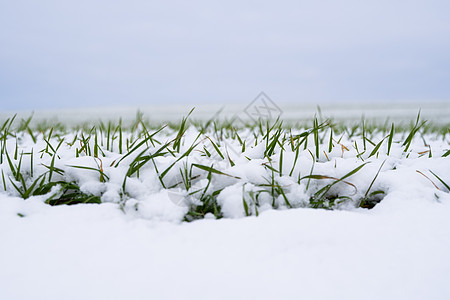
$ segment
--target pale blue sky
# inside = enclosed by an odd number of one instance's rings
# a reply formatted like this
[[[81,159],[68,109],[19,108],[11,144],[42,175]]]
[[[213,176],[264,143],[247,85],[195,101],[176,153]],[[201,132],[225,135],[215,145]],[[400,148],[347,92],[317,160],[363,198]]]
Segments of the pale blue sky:
[[[75,107],[86,107],[188,103],[221,103],[250,101],[262,90],[279,102],[305,103],[371,101],[450,101],[450,1],[417,0],[401,1],[389,0],[367,1],[353,0],[331,1],[209,1],[84,0],[70,1],[47,0],[0,0],[0,100],[3,110],[24,110]]]

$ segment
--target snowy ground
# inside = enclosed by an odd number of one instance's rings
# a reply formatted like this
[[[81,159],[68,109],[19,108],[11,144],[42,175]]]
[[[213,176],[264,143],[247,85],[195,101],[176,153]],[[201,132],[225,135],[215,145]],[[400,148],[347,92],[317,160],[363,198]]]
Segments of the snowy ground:
[[[229,152],[230,158],[208,157],[198,149],[208,145],[210,153],[214,150],[206,137],[190,156],[181,157],[199,132],[189,128],[180,151],[155,159],[160,171],[175,162],[179,168],[188,162],[214,166],[228,175],[209,173],[211,185],[207,185],[208,172],[199,168],[192,176],[192,189],[218,190],[217,200],[223,218],[217,219],[209,212],[204,219],[187,222],[182,221],[189,208],[201,201],[199,192],[189,198],[180,186],[165,188],[160,186],[154,165],[148,164],[142,168],[140,177],[125,175],[138,151],[124,160],[125,166],[112,167],[124,155],[118,153],[118,144],[102,157],[102,172],[109,177],[99,181],[99,174],[92,170],[69,167],[74,164],[96,168],[92,155],[75,157],[75,146],[62,144],[54,164],[61,174],[54,173],[52,178],[77,181],[82,191],[99,196],[104,203],[50,206],[44,202],[49,196],[39,195],[23,200],[14,188],[14,180],[1,184],[0,203],[0,299],[311,299],[450,299],[450,193],[430,170],[445,182],[450,183],[449,135],[430,133],[415,136],[409,149],[403,143],[407,134],[398,132],[393,138],[392,150],[387,154],[387,138],[375,130],[371,139],[376,142],[383,141],[380,148],[368,144],[368,150],[362,153],[362,142],[356,137],[344,137],[328,151],[328,129],[324,130],[322,150],[314,165],[310,159],[315,154],[312,134],[308,146],[311,151],[301,151],[297,161],[287,139],[284,150],[277,146],[271,155],[266,155],[267,147],[261,138],[257,145],[242,152]],[[310,199],[316,191],[334,179],[306,181],[297,179],[310,173],[340,178],[356,167],[368,162],[361,170],[332,187],[331,191],[346,199],[331,210],[310,208]],[[262,192],[258,204],[251,202],[251,193],[267,187],[263,184],[270,175],[285,191],[289,206],[280,193],[272,204],[267,192]],[[38,135],[35,143],[24,133],[18,140],[18,147],[28,153],[33,146],[35,163],[46,144]],[[382,191],[385,197],[370,210],[359,206],[373,179],[373,191]],[[52,156],[44,153],[27,183],[48,171],[43,165],[52,166]],[[233,147],[242,149],[234,139],[219,146],[223,153]],[[175,166],[162,181],[178,182]],[[1,166],[8,179],[14,177],[9,164],[5,160]],[[13,156],[15,140],[11,138],[4,146]],[[30,160],[24,158],[22,167],[28,176]],[[128,178],[126,188],[120,190],[124,177]],[[275,176],[271,169],[284,169]],[[155,136],[164,144],[165,136]],[[243,206],[243,197],[247,201],[248,209]],[[158,146],[145,150],[153,153]],[[56,149],[57,139],[50,141]],[[18,164],[20,159],[12,159],[12,163]]]
[[[105,120],[121,118],[125,120],[134,119],[137,110],[142,111],[146,117],[153,121],[160,121],[177,120],[195,106],[192,118],[205,120],[210,118],[215,112],[222,111],[218,116],[222,118],[230,118],[243,115],[243,110],[250,104],[252,99],[247,100],[240,103],[227,103],[223,105],[199,103],[195,104],[161,105],[145,105],[135,106],[129,105],[122,107],[105,107],[93,108],[88,110],[84,109],[39,110],[34,112],[34,121],[49,120],[58,120],[68,124],[76,124],[83,121],[89,121],[101,119]],[[337,104],[333,103],[321,103],[320,107],[325,116],[340,120],[359,120],[363,114],[367,119],[380,119],[384,121],[386,117],[396,120],[405,120],[409,121],[415,118],[420,109],[423,118],[435,122],[448,122],[450,113],[450,101],[434,102],[425,103],[403,102],[397,103],[387,102]],[[283,119],[287,120],[310,119],[317,113],[317,104],[300,102],[296,104],[280,102],[273,100],[281,110]],[[28,117],[33,111],[15,111],[7,112],[3,110],[0,114],[0,120],[5,119],[16,113],[23,118]]]
[[[204,220],[176,225],[129,218],[110,204],[49,207],[39,202],[25,203],[22,199],[2,198],[0,204],[0,233],[2,242],[0,259],[1,299],[252,299],[448,299],[450,295],[450,217],[450,198],[447,194],[440,203],[424,200],[418,192],[416,197],[400,200],[393,195],[370,211],[332,211],[305,209],[264,212],[260,216],[238,219]],[[28,216],[22,219],[16,215],[17,210]]]

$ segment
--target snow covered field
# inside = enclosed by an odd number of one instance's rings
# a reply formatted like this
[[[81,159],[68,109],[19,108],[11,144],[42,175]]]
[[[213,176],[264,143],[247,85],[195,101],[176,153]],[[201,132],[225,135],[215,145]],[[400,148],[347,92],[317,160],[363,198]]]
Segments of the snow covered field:
[[[78,124],[85,121],[101,120],[117,120],[121,118],[125,121],[134,120],[137,110],[141,110],[148,119],[159,122],[177,121],[191,109],[196,108],[192,115],[193,119],[207,120],[215,113],[222,109],[219,118],[231,118],[236,115],[242,116],[245,108],[249,103],[245,101],[241,103],[227,103],[226,105],[202,103],[192,104],[134,106],[130,105],[121,107],[105,107],[93,108],[88,110],[84,109],[39,110],[34,113],[33,122],[45,120],[57,120],[67,124]],[[337,120],[347,120],[356,121],[360,120],[362,115],[369,119],[379,119],[384,121],[386,117],[399,121],[409,121],[415,118],[419,110],[424,120],[432,120],[436,123],[449,123],[450,102],[430,102],[424,103],[410,102],[348,103],[344,104],[328,103],[322,103],[320,106],[324,114]],[[282,112],[283,120],[312,119],[317,111],[317,104],[300,102],[295,104],[276,101]],[[28,118],[31,111],[1,111],[0,120],[6,119],[17,113],[18,118]]]
[[[127,125],[116,122],[102,123],[76,128],[51,127],[47,124],[5,120],[0,137],[2,181],[0,185],[0,299],[355,299],[449,299],[450,295],[450,144],[449,119],[439,110],[424,109],[421,120],[398,114],[392,111],[390,122],[353,121],[353,125],[334,116],[334,121],[312,115],[307,122],[283,124],[277,121],[248,123],[207,122],[207,118],[199,117],[200,121],[172,123],[165,127],[138,119]],[[376,113],[365,111],[365,115],[385,119],[390,113],[381,109]]]

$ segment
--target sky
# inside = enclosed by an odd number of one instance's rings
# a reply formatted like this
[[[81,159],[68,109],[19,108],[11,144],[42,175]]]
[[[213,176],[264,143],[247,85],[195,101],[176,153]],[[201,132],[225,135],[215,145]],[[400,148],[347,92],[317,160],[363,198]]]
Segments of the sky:
[[[75,1],[39,0],[0,0],[0,101],[2,110],[25,110],[138,105],[161,105],[181,103],[237,103],[250,101],[262,90],[278,102],[315,103],[429,101],[450,101],[450,1],[446,0],[308,1],[217,1],[79,0]]]

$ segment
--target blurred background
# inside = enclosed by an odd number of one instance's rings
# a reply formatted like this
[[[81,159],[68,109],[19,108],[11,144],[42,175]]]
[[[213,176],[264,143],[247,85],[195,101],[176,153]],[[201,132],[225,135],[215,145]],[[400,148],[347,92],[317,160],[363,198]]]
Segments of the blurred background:
[[[248,104],[263,90],[284,109],[323,106],[369,107],[409,109],[416,114],[418,108],[440,111],[450,103],[450,0],[306,1],[210,1],[86,0],[68,1],[46,0],[0,0],[0,100],[2,113],[59,110],[73,113],[93,108],[92,114],[134,111],[139,107],[144,110],[170,113],[178,110],[187,112],[188,107],[203,107],[210,111],[229,105]]]

